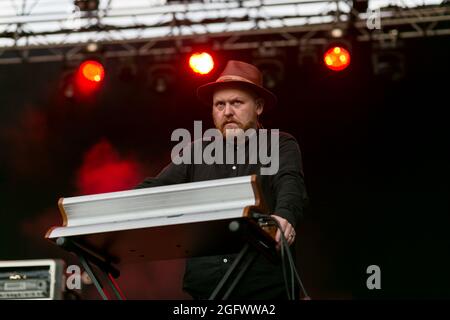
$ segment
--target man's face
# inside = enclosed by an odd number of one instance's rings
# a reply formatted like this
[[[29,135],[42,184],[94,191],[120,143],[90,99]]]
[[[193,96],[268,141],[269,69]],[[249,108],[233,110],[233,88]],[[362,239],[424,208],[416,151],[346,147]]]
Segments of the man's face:
[[[250,128],[257,128],[257,119],[263,110],[263,100],[256,97],[252,91],[242,86],[234,84],[230,84],[215,91],[213,97],[213,109],[212,114],[215,126],[221,131],[224,136],[226,136],[227,132],[232,134],[234,130],[232,129],[241,129],[245,131]]]

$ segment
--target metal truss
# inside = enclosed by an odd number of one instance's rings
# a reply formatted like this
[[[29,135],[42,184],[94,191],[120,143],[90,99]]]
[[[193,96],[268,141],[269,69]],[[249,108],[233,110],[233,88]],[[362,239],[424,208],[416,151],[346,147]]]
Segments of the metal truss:
[[[323,44],[330,40],[330,30],[339,28],[359,41],[395,41],[399,39],[446,35],[450,35],[450,8],[447,4],[410,7],[403,0],[399,0],[399,6],[392,6],[377,8],[367,12],[357,12],[353,9],[351,0],[332,1],[320,0],[275,0],[223,1],[159,4],[140,6],[128,6],[114,9],[114,0],[102,1],[100,8],[97,12],[77,12],[77,20],[67,20],[68,12],[51,11],[32,14],[32,10],[41,0],[28,1],[22,0],[22,8],[17,7],[17,15],[2,16],[0,11],[0,52],[0,64],[7,64],[79,60],[85,56],[87,43],[96,43],[101,49],[102,55],[107,58],[155,55],[167,55],[190,52],[199,46],[207,44],[212,50],[233,50],[259,48],[299,47],[307,45]],[[44,0],[50,5],[56,0]]]

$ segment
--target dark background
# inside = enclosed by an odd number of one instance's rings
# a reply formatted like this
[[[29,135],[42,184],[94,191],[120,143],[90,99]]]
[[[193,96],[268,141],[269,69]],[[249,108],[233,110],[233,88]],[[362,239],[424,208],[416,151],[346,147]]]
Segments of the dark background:
[[[372,61],[373,48],[370,43],[353,44],[351,66],[343,72],[331,72],[319,63],[299,63],[297,48],[286,49],[281,58],[284,64],[284,77],[273,90],[280,99],[277,109],[266,111],[262,119],[265,127],[278,128],[295,136],[302,150],[307,188],[311,202],[298,234],[298,253],[299,269],[312,298],[328,299],[369,298],[448,298],[450,294],[448,223],[447,156],[448,143],[446,135],[450,62],[450,42],[448,36],[407,40],[399,50],[404,57],[404,71],[398,79],[391,73],[375,76]],[[74,259],[42,238],[48,228],[61,223],[56,203],[59,197],[130,189],[145,177],[156,175],[170,160],[170,150],[176,144],[170,141],[171,131],[182,127],[193,131],[193,120],[202,120],[205,129],[211,126],[210,111],[196,100],[195,87],[217,77],[217,72],[207,77],[194,77],[185,67],[186,57],[181,55],[173,61],[177,74],[171,90],[164,95],[151,92],[148,70],[153,62],[149,56],[125,61],[117,59],[105,60],[106,78],[102,89],[91,99],[69,99],[63,96],[62,79],[64,67],[62,63],[0,65],[0,195],[1,199],[0,238],[0,260],[64,257],[69,263],[77,263]],[[171,299],[188,297],[180,291],[184,261],[174,260],[127,266],[118,282],[129,298]],[[252,62],[252,52],[242,51],[215,52],[219,72],[228,58]],[[377,264],[381,269],[381,290],[368,290],[366,267]],[[96,297],[91,285],[82,294],[86,297]],[[127,73],[126,65],[134,65],[136,73]]]

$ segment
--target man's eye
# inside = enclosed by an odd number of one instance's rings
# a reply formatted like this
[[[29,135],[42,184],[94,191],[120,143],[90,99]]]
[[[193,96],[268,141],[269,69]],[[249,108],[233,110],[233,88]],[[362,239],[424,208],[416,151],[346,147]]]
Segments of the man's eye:
[[[233,101],[233,105],[238,105],[242,104],[242,102],[238,100],[234,100],[236,101]]]

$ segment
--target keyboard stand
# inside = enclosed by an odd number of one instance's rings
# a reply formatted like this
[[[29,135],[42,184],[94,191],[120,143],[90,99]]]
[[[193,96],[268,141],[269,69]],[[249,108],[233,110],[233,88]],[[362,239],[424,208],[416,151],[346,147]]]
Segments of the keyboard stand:
[[[90,253],[81,246],[77,244],[74,240],[65,237],[61,237],[56,240],[56,244],[64,249],[73,253],[77,256],[83,267],[88,274],[103,300],[110,300],[108,295],[95,272],[93,266],[96,266],[100,273],[106,280],[118,300],[124,300],[124,297],[120,289],[114,279],[120,277],[120,271],[113,266],[104,259]]]

